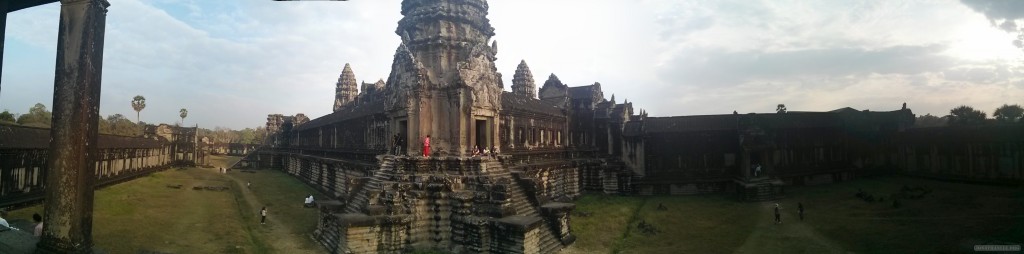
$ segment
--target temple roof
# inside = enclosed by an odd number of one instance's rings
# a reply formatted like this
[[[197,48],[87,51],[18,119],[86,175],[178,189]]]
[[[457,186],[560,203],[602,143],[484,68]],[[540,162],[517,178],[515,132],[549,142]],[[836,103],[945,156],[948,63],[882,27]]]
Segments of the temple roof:
[[[737,116],[731,115],[700,115],[698,116],[653,117],[649,117],[645,119],[644,131],[648,133],[658,133],[676,132],[699,131],[733,130],[737,129]]]
[[[596,85],[586,85],[588,86],[569,87],[569,94],[570,98],[577,99],[582,99],[593,98],[595,91],[596,86],[596,90],[600,90],[599,85],[595,86]]]
[[[543,114],[558,116],[564,116],[562,110],[547,102],[540,100],[509,92],[502,92],[502,110],[523,110]]]
[[[0,125],[0,148],[5,149],[45,149],[49,147],[50,133],[50,129],[46,128],[30,127],[14,125]],[[119,136],[113,135],[100,134],[98,137],[98,146],[100,149],[113,148],[161,148],[166,142],[147,138]]]
[[[385,110],[384,100],[372,100],[365,102],[355,102],[339,110],[324,116],[312,120],[296,127],[295,130],[305,130],[310,129],[361,117],[377,114],[383,114]]]

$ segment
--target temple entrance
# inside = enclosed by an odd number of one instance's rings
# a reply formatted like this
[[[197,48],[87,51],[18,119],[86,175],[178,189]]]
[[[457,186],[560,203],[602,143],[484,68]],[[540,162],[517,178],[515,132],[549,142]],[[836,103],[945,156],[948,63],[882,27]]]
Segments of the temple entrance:
[[[399,156],[405,154],[408,149],[409,144],[408,129],[408,124],[407,120],[398,120],[398,129],[396,134],[398,135],[401,141],[398,145],[402,147],[395,148],[398,152]]]
[[[478,119],[474,121],[475,123],[475,140],[474,145],[483,149],[490,149],[489,140],[487,120],[482,119]]]
[[[765,177],[765,167],[762,162],[762,157],[760,151],[751,151],[750,154],[750,176],[756,178]]]

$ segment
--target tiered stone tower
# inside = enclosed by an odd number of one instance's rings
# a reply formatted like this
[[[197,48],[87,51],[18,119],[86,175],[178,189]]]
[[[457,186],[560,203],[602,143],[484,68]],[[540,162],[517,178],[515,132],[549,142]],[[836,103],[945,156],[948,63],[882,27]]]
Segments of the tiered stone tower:
[[[344,160],[321,160],[317,158],[290,156],[282,162],[287,172],[309,180],[316,186],[329,186],[336,200],[319,201],[320,219],[314,238],[333,252],[354,253],[394,253],[428,249],[459,253],[553,253],[576,240],[569,230],[569,213],[575,206],[570,203],[556,202],[537,193],[546,186],[529,174],[510,171],[504,164],[511,164],[509,155],[466,156],[474,145],[488,146],[499,144],[497,127],[502,100],[501,77],[495,67],[496,43],[487,44],[494,33],[486,17],[488,5],[482,0],[403,0],[401,19],[397,31],[403,40],[396,51],[391,73],[383,88],[384,100],[362,99],[332,114],[329,118],[358,119],[339,124],[385,121],[392,134],[407,137],[404,155],[379,155],[375,166]],[[427,135],[431,136],[432,154],[428,157],[421,156],[421,141]],[[377,106],[384,108],[386,117],[375,115],[360,119],[358,114],[379,110]],[[339,86],[351,75],[347,66]],[[577,171],[563,170],[568,175],[575,176]],[[367,90],[378,90],[375,85],[366,85]]]
[[[511,86],[513,93],[517,94],[531,98],[537,98],[537,92],[536,85],[534,81],[533,76],[529,68],[523,59],[519,65],[518,65],[512,80],[513,85]]]
[[[333,109],[334,111],[338,111],[348,104],[355,100],[358,94],[358,88],[355,76],[349,64],[347,62],[336,84],[336,96]]]
[[[407,146],[409,153],[420,152],[422,139],[430,134],[433,154],[444,155],[468,152],[475,145],[489,147],[499,143],[495,119],[501,108],[500,96],[503,88],[501,77],[495,66],[497,42],[488,43],[494,31],[486,17],[488,5],[484,0],[404,0],[402,4],[402,15],[396,33],[401,36],[401,43],[396,51],[391,73],[386,84],[390,93],[385,107],[393,122],[394,130],[409,136]]]

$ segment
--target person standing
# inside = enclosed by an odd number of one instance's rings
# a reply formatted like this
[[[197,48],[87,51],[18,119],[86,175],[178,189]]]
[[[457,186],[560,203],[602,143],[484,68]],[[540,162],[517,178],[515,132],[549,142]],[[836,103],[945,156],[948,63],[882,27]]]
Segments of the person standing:
[[[267,210],[265,206],[261,209],[260,213],[261,215],[261,224],[265,224],[266,217],[267,213]]]
[[[33,215],[33,219],[36,224],[34,230],[34,236],[39,237],[41,237],[43,232],[43,226],[42,217],[40,214],[36,213],[34,214]]]
[[[802,204],[803,203],[798,203],[798,214],[801,222],[802,221],[804,220],[804,208]]]
[[[430,140],[431,136],[429,135],[427,135],[424,140],[423,145],[423,155],[424,157],[428,157],[430,153]]]
[[[400,143],[399,145],[400,139],[398,134],[394,134],[393,139],[393,143],[394,155],[399,155],[400,153]]]
[[[780,207],[778,203],[776,203],[774,209],[775,221],[777,224],[781,224],[780,209]]]

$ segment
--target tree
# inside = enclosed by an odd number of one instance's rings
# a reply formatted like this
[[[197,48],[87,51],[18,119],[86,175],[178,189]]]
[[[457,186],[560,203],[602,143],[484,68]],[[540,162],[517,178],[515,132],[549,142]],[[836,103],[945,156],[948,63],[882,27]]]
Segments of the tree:
[[[914,126],[921,127],[934,127],[945,126],[948,121],[940,117],[935,116],[928,114],[924,115],[918,116],[915,120]]]
[[[778,104],[776,109],[777,113],[786,113],[787,111],[786,106],[783,104]]]
[[[986,113],[979,110],[976,110],[969,106],[962,105],[954,108],[950,111],[949,120],[949,125],[978,125],[983,123],[986,117]]]
[[[1015,104],[1011,105],[1004,104],[995,110],[993,114],[996,120],[1006,123],[1015,123],[1020,121],[1024,115],[1024,109],[1020,106]]]
[[[143,96],[139,95],[138,95],[133,98],[133,99],[131,103],[132,107],[137,113],[137,122],[141,122],[140,119],[140,111],[142,111],[146,106],[146,100]]]
[[[258,138],[256,133],[254,129],[250,128],[246,128],[244,129],[239,131],[239,135],[240,139],[238,142],[240,143],[249,144],[253,144],[257,142]]]
[[[136,124],[120,114],[109,115],[106,119],[100,119],[100,133],[107,134],[125,136],[141,136],[142,132],[141,125]]]
[[[20,115],[17,120],[18,124],[31,126],[42,127],[48,127],[51,125],[52,117],[52,113],[46,109],[46,106],[41,103],[38,103],[29,109],[29,113]]]
[[[179,115],[182,120],[181,123],[183,127],[184,125],[184,119],[187,117],[188,113],[187,109],[183,108],[179,111],[180,113]]]
[[[7,110],[2,111],[4,112],[0,112],[0,122],[9,122],[13,123],[16,122],[14,115]]]

